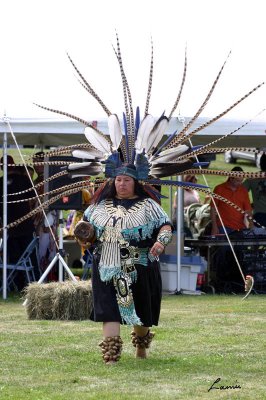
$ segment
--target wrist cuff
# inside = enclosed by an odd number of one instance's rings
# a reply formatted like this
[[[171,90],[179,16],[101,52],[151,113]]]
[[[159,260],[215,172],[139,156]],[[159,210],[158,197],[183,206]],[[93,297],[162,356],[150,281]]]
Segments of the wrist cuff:
[[[167,230],[163,230],[161,231],[160,231],[157,237],[157,241],[163,245],[164,247],[168,245],[171,242],[172,238],[172,231]]]

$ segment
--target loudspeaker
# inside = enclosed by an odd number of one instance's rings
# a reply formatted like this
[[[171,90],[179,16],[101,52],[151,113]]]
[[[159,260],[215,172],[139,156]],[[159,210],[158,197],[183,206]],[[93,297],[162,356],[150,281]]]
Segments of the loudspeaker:
[[[82,210],[82,193],[80,190],[79,192],[69,195],[64,196],[49,206],[49,210]],[[49,192],[56,189],[73,183],[82,180],[81,178],[77,178],[71,179],[67,175],[54,179],[48,182],[48,186],[45,188]],[[56,166],[52,165],[48,165],[47,170],[45,167],[45,176],[50,177],[59,172],[66,169],[66,167],[62,165]],[[79,162],[82,160],[69,156],[61,156],[59,157],[50,157],[47,161],[64,161]],[[57,194],[53,194],[49,199]]]

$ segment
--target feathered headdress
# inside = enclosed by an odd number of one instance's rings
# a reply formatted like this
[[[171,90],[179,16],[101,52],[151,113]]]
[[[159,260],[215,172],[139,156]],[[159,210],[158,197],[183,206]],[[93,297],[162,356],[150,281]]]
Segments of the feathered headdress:
[[[82,123],[86,126],[84,133],[92,148],[87,149],[75,149],[72,153],[74,157],[82,158],[85,162],[69,164],[68,171],[72,176],[80,176],[93,175],[104,173],[106,178],[112,178],[116,176],[118,170],[125,163],[134,164],[137,172],[136,177],[144,183],[157,185],[170,184],[160,179],[174,175],[188,173],[198,174],[206,171],[198,168],[207,165],[198,163],[197,157],[203,154],[225,152],[228,148],[219,148],[213,147],[220,139],[206,145],[193,147],[191,141],[191,137],[222,117],[262,86],[263,83],[254,88],[220,114],[211,119],[196,129],[189,131],[193,124],[202,112],[210,98],[220,77],[226,62],[221,67],[205,99],[193,117],[183,127],[180,132],[175,131],[169,134],[169,123],[179,103],[185,82],[187,66],[187,57],[185,52],[184,70],[180,88],[172,109],[167,117],[164,112],[157,120],[149,112],[149,104],[151,95],[153,76],[153,43],[151,43],[151,59],[148,85],[145,108],[143,118],[141,118],[139,107],[134,111],[131,93],[122,59],[118,35],[116,35],[116,46],[114,50],[119,66],[122,80],[124,103],[124,112],[120,121],[117,115],[111,112],[84,77],[68,54],[69,59],[78,76],[79,81],[85,90],[89,92],[101,106],[107,115],[108,123],[109,137],[105,135],[92,124],[73,115],[36,104],[38,106],[46,110],[61,114],[74,119]],[[184,186],[183,182],[171,181],[171,185]],[[233,131],[224,136],[232,135]],[[199,188],[199,185],[190,184]]]

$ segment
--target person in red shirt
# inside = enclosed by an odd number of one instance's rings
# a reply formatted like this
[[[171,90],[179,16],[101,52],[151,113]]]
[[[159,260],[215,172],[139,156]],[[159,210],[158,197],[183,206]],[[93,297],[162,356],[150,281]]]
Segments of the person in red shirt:
[[[230,205],[220,200],[214,199],[211,203],[211,207],[212,235],[224,233],[221,220],[222,220],[227,233],[237,230],[240,230],[253,227],[253,222],[249,220],[247,222],[244,215]],[[244,178],[234,177],[229,177],[227,181],[216,186],[214,190],[214,193],[223,197],[240,207],[245,213],[251,216],[252,214],[252,208],[247,190],[242,183]],[[241,167],[234,167],[231,171],[243,171]],[[214,205],[214,201],[217,207],[219,214],[219,216]]]

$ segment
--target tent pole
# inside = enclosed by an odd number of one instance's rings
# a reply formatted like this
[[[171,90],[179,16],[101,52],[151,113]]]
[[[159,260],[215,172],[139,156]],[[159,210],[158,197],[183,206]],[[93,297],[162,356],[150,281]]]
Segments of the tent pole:
[[[181,260],[183,241],[184,230],[183,227],[183,211],[184,207],[183,203],[183,191],[181,187],[177,187],[177,198],[176,219],[176,246],[177,268],[177,277],[176,275],[177,285],[176,294],[180,294],[181,292]],[[182,180],[182,176],[178,176],[177,179],[180,183]]]
[[[8,133],[4,132],[3,139],[3,212],[2,219],[4,228],[7,224],[7,134]],[[7,299],[7,230],[6,227],[3,231],[3,284],[2,288],[3,300]]]

